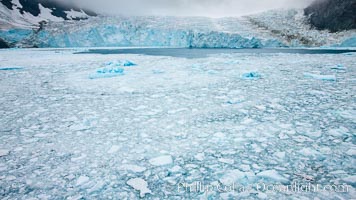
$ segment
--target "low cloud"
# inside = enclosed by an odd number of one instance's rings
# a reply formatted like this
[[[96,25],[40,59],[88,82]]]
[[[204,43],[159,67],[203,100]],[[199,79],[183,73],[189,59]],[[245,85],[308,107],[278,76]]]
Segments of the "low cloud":
[[[80,6],[91,9],[98,12],[115,15],[158,15],[181,16],[198,16],[217,17],[240,16],[264,11],[272,9],[289,8],[301,8],[306,6],[314,0],[60,0],[61,3],[65,1],[78,4]]]

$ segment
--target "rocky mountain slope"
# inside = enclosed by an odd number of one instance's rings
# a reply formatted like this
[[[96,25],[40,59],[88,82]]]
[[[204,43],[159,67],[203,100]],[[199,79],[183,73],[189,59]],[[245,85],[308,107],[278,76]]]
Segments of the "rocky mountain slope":
[[[356,29],[356,0],[316,0],[315,2],[305,9],[305,15],[309,16],[309,21],[313,27],[315,27],[318,29],[327,29],[334,32],[345,30]]]
[[[57,1],[35,0],[0,0],[0,29],[23,28],[31,28],[40,26],[40,22],[47,21],[58,22],[66,20],[80,20],[87,19],[91,16],[96,16],[96,13],[91,11],[82,9],[77,7],[73,5],[58,3]]]

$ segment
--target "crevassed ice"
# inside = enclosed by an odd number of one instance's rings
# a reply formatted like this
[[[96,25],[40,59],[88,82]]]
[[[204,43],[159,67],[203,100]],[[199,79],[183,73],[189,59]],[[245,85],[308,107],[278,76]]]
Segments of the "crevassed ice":
[[[229,18],[213,19],[201,17],[105,17],[94,17],[87,20],[71,22],[53,22],[41,29],[36,31],[15,29],[6,31],[0,31],[0,37],[11,43],[15,43],[19,46],[60,47],[99,47],[148,46],[214,48],[249,48],[272,47],[303,47],[328,46],[355,47],[355,30],[334,33],[330,33],[326,31],[319,31],[312,29],[305,23],[306,19],[302,15],[300,10],[277,10],[254,15],[237,18]]]

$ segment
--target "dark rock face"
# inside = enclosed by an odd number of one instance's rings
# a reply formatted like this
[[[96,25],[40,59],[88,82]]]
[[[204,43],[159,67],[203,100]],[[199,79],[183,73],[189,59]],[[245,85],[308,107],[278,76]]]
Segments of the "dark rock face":
[[[329,31],[334,32],[345,30],[356,29],[356,0],[317,0],[304,10],[305,15],[309,16],[309,20],[312,26],[320,30],[325,29],[331,30]]]
[[[52,10],[52,15],[58,17],[60,17],[66,20],[69,20],[65,11],[70,11],[71,9],[75,11],[81,11],[81,9],[71,5],[66,5],[59,3],[55,1],[41,0],[19,0],[19,2],[22,6],[22,8],[18,8],[21,14],[23,14],[26,12],[32,14],[33,16],[37,16],[40,14],[40,10],[39,6],[40,4],[44,7],[49,9]],[[0,0],[1,3],[9,9],[12,10],[14,9],[14,5],[11,0]],[[95,16],[97,15],[93,12],[88,10],[82,10],[89,16]],[[75,20],[79,20],[82,18],[75,18],[77,19],[72,19]]]
[[[0,49],[5,48],[10,48],[10,47],[5,41],[0,38]]]

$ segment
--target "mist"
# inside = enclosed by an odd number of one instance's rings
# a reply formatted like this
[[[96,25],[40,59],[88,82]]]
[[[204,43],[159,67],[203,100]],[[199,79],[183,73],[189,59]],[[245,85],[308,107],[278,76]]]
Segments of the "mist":
[[[241,16],[261,12],[272,9],[291,8],[304,8],[314,0],[128,0],[71,0],[57,0],[63,2],[67,1],[68,2],[77,4],[77,5],[103,14],[118,15],[155,15],[178,16],[195,16],[218,17],[224,17]]]

